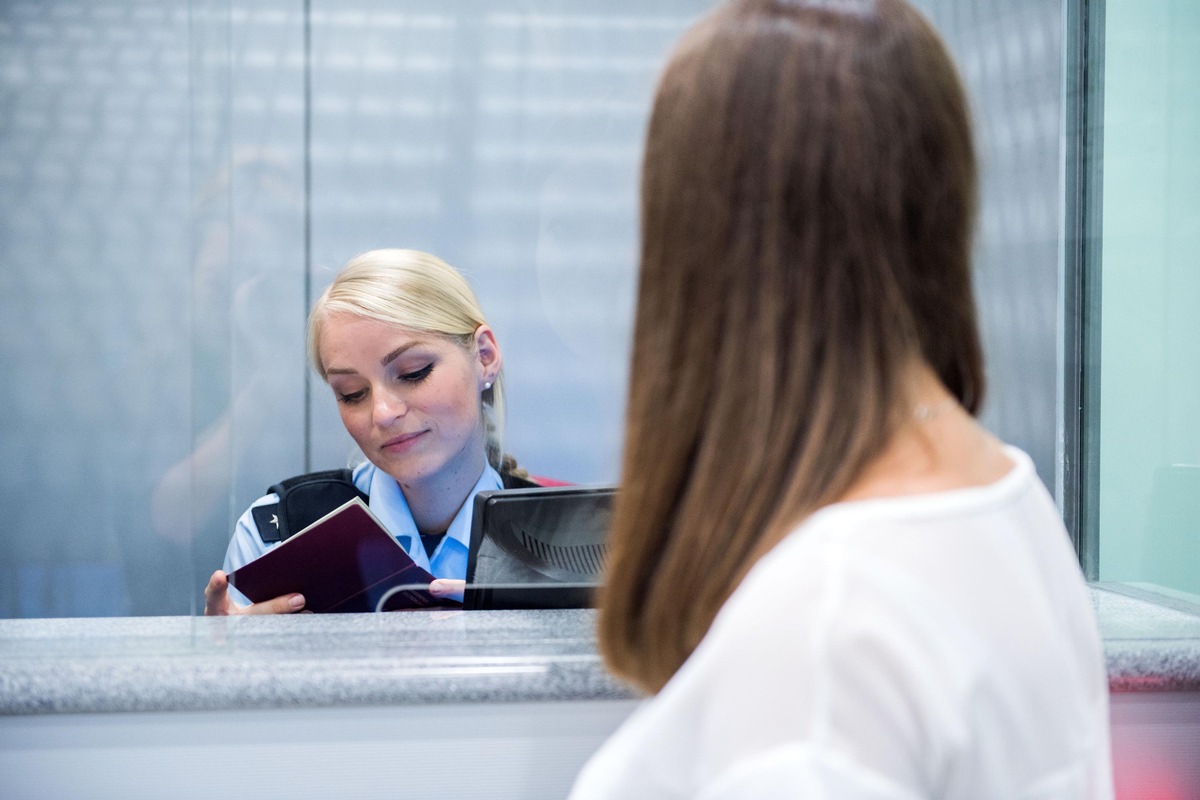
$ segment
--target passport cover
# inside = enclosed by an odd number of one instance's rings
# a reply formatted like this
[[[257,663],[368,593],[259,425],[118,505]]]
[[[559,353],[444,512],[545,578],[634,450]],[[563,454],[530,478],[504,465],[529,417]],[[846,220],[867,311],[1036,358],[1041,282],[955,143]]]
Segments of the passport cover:
[[[389,611],[433,607],[462,607],[460,602],[436,597],[429,593],[428,586],[435,577],[417,565],[359,498],[354,498],[259,557],[229,574],[229,582],[255,603],[295,592],[303,594],[306,600],[305,609],[316,613],[365,612],[375,611],[381,599],[393,588],[406,585],[414,587],[393,592],[380,610]]]

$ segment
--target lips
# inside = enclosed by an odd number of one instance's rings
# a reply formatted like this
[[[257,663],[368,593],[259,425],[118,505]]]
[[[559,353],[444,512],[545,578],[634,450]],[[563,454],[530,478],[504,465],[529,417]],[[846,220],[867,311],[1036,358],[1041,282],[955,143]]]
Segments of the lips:
[[[381,449],[393,453],[403,452],[415,445],[428,431],[418,431],[418,432],[402,434],[386,441],[381,445]]]

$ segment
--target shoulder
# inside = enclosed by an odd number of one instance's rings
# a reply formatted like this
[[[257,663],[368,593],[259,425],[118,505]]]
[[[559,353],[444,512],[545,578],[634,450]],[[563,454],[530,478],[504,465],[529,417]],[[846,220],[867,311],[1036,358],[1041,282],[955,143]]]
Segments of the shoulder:
[[[358,493],[363,499],[368,496],[375,469],[368,461],[352,470],[333,470],[297,475],[272,485],[267,493],[252,502],[239,518],[226,553],[225,571],[231,571],[253,560]],[[299,486],[301,491],[293,492]]]
[[[255,531],[263,543],[269,545],[283,541],[355,497],[367,501],[374,468],[365,468],[361,465],[353,471],[346,469],[317,471],[289,477],[271,486],[268,493],[254,502],[243,516],[247,529]]]
[[[1102,653],[1077,563],[1064,564],[1061,524],[1034,477],[1027,489],[927,499],[905,506],[831,509],[808,520],[758,563],[730,598],[695,654],[699,681],[722,714],[734,718],[747,695],[758,695],[763,708],[788,707],[789,714],[766,724],[783,728],[782,739],[820,730],[850,758],[909,787],[929,786],[939,773],[992,789],[979,796],[1005,795],[999,788],[1031,785],[1038,775],[1072,768],[1096,737],[1103,738],[1102,711],[1106,700]],[[1008,770],[995,770],[987,754],[999,750],[1011,755]]]
[[[233,535],[227,548],[223,566],[224,571],[231,572],[262,555],[275,545],[264,540],[259,531],[265,527],[270,530],[274,527],[273,513],[269,511],[278,508],[278,497],[273,493],[269,493],[254,501],[243,513],[236,523]],[[275,538],[268,534],[268,538],[275,542]],[[265,511],[267,516],[263,517]]]
[[[249,505],[239,519],[237,525],[238,532],[252,533],[257,540],[264,537],[268,542],[277,540],[272,538],[272,531],[278,531],[277,515],[279,500],[279,495],[272,491],[258,498]]]
[[[648,783],[672,796],[696,796],[780,748],[823,754],[829,735],[850,744],[858,740],[871,747],[885,730],[890,751],[904,751],[923,738],[908,713],[910,707],[895,689],[884,689],[878,680],[842,673],[846,645],[836,635],[840,626],[857,624],[846,617],[844,575],[836,548],[789,540],[758,563],[726,603],[699,646],[666,685],[630,718],[614,741],[602,750],[582,778],[585,785]],[[863,661],[884,676],[894,671],[886,647],[863,653]],[[884,714],[910,717],[896,720],[863,711],[864,705]],[[853,710],[843,700],[857,697],[860,702]],[[896,761],[911,759],[916,754],[899,752]],[[852,684],[871,689],[870,698]]]
[[[754,565],[723,607],[700,645],[666,686],[629,721],[619,755],[637,760],[639,781],[664,775],[684,786],[772,787],[788,785],[795,768],[816,787],[834,786],[848,775],[866,781],[853,796],[922,796],[951,777],[975,796],[1016,796],[1041,775],[1074,768],[1090,737],[1103,740],[1103,695],[1074,684],[1082,673],[1103,671],[1092,649],[1073,646],[1058,625],[1050,588],[1071,577],[1056,569],[1045,571],[1034,541],[1060,535],[1039,486],[1021,489],[833,506],[814,514]],[[995,769],[989,754],[999,751],[1012,754],[1004,769]],[[769,791],[746,795],[733,789],[712,796],[772,796]]]
[[[902,564],[872,551],[875,537],[886,532],[858,515],[829,514],[816,517],[796,529],[750,570],[718,615],[701,644],[659,695],[667,716],[686,715],[689,704],[702,707],[702,720],[694,720],[698,748],[720,772],[779,747],[811,748],[813,770],[829,767],[828,758],[845,759],[899,787],[908,787],[919,796],[939,767],[934,761],[952,753],[956,735],[966,729],[963,703],[987,669],[987,649],[980,636],[944,605],[945,593]],[[721,752],[729,741],[755,742],[753,748],[737,745],[728,756]]]
[[[580,777],[584,785],[633,787],[649,785],[663,796],[750,797],[840,796],[869,797],[919,797],[924,776],[920,768],[890,770],[893,765],[920,764],[919,742],[929,742],[925,712],[910,690],[922,673],[912,659],[896,653],[891,631],[896,617],[886,602],[861,603],[838,542],[819,533],[808,542],[792,539],[760,561],[728,600],[699,646],[661,691],[639,709]]]

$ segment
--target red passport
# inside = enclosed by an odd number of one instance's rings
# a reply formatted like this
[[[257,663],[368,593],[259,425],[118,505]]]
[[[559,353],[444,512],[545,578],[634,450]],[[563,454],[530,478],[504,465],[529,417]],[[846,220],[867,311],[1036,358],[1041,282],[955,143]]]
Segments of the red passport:
[[[438,606],[462,607],[460,602],[432,596],[427,587],[435,576],[418,566],[359,498],[354,498],[256,559],[229,574],[229,583],[255,603],[295,592],[303,594],[306,600],[305,610],[321,613],[405,610]]]

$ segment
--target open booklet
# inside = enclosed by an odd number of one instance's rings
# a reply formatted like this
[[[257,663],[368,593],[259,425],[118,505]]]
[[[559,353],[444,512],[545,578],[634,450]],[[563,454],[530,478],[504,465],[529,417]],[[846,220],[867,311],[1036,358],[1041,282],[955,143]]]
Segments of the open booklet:
[[[229,574],[229,583],[255,603],[296,592],[303,594],[306,600],[305,609],[316,613],[337,612],[390,611],[434,607],[461,607],[461,602],[433,596],[427,589],[434,576],[418,566],[359,498],[354,498],[318,520],[259,557]]]

